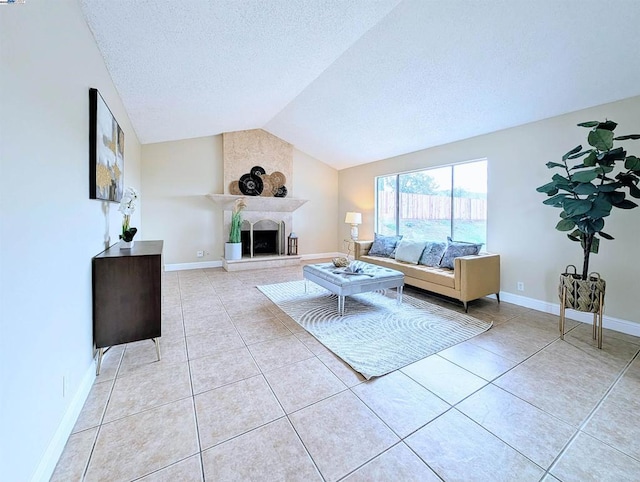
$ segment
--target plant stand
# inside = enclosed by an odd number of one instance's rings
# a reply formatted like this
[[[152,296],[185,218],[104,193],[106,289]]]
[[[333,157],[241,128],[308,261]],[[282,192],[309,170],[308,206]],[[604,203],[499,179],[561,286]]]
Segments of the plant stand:
[[[604,300],[606,282],[602,279],[598,273],[591,273],[588,280],[583,280],[577,275],[575,266],[569,265],[560,277],[559,293],[561,302],[560,307],[560,315],[559,324],[560,338],[564,341],[566,314],[566,308],[573,309],[577,311],[593,313],[593,330],[592,335],[594,340],[597,340],[598,349],[602,349],[602,340]],[[568,272],[570,268],[573,268],[573,273]]]

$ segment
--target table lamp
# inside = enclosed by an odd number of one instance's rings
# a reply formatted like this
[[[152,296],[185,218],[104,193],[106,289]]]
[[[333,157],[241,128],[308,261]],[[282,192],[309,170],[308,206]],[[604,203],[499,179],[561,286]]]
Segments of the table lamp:
[[[358,239],[358,225],[362,223],[362,214],[358,212],[346,212],[345,223],[347,224],[351,224],[351,237],[354,241]]]

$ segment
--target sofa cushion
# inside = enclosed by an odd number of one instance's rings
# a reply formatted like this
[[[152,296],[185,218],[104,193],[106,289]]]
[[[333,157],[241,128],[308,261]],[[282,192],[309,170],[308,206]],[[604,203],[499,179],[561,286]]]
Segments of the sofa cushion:
[[[455,288],[455,274],[453,270],[435,267],[430,267],[422,265],[418,265],[414,266],[406,266],[406,268],[402,270],[406,276],[442,286],[445,286],[451,288]]]
[[[396,251],[395,258],[397,261],[401,261],[413,264],[417,264],[425,247],[425,242],[412,240],[403,239],[396,245]]]
[[[479,253],[483,243],[473,243],[461,241],[455,241],[448,237],[447,238],[447,247],[440,262],[439,267],[453,269],[454,267],[454,258],[470,255],[476,255]]]
[[[419,260],[418,264],[429,266],[433,266],[438,267],[445,251],[447,246],[446,242],[427,241],[423,252]]]
[[[402,239],[402,235],[396,236],[387,236],[383,235],[375,234],[375,238],[373,244],[370,249],[368,254],[371,256],[390,257],[394,251],[398,242]]]
[[[427,282],[450,288],[455,289],[455,274],[453,270],[435,267],[429,267],[422,265],[412,265],[405,263],[399,262],[390,258],[372,257],[366,255],[359,258],[363,261],[376,264],[403,272],[408,277],[418,279]]]

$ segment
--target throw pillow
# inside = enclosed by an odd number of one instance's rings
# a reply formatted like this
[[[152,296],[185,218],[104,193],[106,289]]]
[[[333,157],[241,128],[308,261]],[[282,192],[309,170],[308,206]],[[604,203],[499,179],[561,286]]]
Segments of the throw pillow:
[[[453,269],[454,267],[454,258],[469,255],[476,255],[479,253],[483,243],[472,243],[460,241],[454,241],[449,237],[447,237],[447,247],[439,265],[439,267]]]
[[[439,265],[447,246],[446,242],[427,241],[424,250],[420,259],[419,260],[419,264],[435,267],[439,266]]]
[[[425,241],[417,241],[402,239],[398,244],[396,248],[396,252],[395,259],[398,261],[402,261],[413,264],[417,264],[420,258],[425,247]]]
[[[402,239],[402,235],[398,236],[387,236],[375,234],[375,238],[372,246],[368,254],[372,256],[386,257],[390,257],[396,247],[397,243]]]

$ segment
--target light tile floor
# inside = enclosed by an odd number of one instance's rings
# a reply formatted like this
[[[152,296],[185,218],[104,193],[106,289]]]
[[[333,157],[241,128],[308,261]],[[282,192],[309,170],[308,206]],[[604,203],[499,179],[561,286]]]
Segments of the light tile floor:
[[[53,476],[52,481],[328,480],[513,481],[640,481],[640,339],[605,329],[603,350],[595,349],[590,326],[572,322],[564,341],[558,340],[557,317],[489,299],[471,302],[469,314],[495,323],[490,331],[380,378],[365,381],[268,300],[255,286],[302,278],[301,267],[233,273],[212,269],[164,273],[162,360],[156,363],[154,344],[148,340],[110,349]],[[461,305],[407,287],[407,293],[461,312]]]

